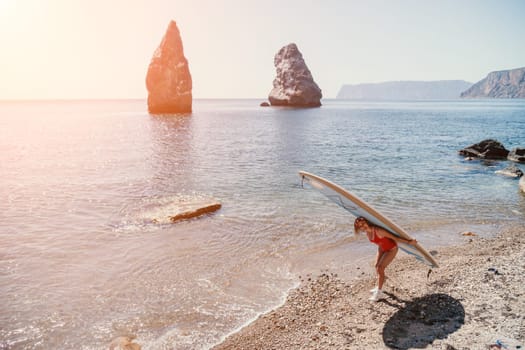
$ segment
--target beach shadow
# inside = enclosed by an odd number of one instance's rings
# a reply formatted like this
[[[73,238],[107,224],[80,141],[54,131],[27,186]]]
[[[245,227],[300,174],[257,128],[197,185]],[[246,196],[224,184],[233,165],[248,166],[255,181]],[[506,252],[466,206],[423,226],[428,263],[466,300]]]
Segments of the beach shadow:
[[[400,308],[386,323],[383,329],[383,341],[387,347],[394,349],[425,348],[436,339],[443,339],[460,328],[464,323],[465,315],[465,311],[462,305],[457,299],[445,294],[431,294],[406,302],[405,306]],[[402,300],[395,300],[399,302]]]

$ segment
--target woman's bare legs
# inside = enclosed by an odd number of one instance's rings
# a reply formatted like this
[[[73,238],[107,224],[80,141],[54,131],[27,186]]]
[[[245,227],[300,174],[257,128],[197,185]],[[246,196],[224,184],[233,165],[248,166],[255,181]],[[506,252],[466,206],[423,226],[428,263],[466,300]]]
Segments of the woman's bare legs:
[[[385,270],[388,265],[392,262],[398,252],[398,248],[394,246],[394,248],[388,251],[382,251],[379,247],[377,253],[375,266],[378,277],[378,289],[381,291],[385,280]]]

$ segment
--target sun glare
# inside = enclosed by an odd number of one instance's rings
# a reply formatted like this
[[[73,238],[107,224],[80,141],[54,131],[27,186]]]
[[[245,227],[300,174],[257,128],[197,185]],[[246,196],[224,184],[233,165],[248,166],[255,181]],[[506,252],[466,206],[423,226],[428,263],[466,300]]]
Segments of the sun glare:
[[[0,11],[1,11],[8,7],[13,1],[11,0],[0,0]]]
[[[15,0],[0,0],[0,18],[3,22],[7,20],[9,18],[10,12],[9,10],[11,10],[15,3]]]

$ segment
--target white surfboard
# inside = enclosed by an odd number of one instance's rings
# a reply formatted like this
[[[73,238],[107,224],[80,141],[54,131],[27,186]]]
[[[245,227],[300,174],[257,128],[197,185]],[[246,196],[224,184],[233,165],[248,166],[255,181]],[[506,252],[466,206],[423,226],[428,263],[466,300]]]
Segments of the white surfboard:
[[[401,238],[408,239],[414,239],[400,227],[373,208],[361,199],[339,186],[323,178],[300,170],[299,174],[302,179],[302,184],[306,183],[319,191],[335,203],[342,207],[357,217],[362,216],[374,224]],[[419,243],[414,246],[403,243],[398,243],[399,248],[405,252],[413,256],[418,260],[432,267],[438,267],[437,263],[434,259]]]

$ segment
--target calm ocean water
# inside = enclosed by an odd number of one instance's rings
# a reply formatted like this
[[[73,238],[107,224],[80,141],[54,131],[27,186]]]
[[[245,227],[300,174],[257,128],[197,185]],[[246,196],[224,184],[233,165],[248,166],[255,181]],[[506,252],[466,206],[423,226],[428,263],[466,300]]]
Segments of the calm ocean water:
[[[427,249],[462,242],[462,231],[473,231],[481,235],[494,235],[503,224],[525,224],[525,196],[518,191],[518,181],[494,174],[509,163],[466,161],[456,155],[459,149],[487,138],[496,138],[508,148],[525,147],[525,101],[353,102],[326,100],[322,108],[302,110],[258,107],[260,100],[195,100],[192,116],[149,116],[143,100],[115,101],[0,102],[0,349],[104,349],[117,335],[136,334],[143,349],[206,349],[251,319],[282,302],[288,290],[298,284],[298,276],[330,269],[351,278],[357,266],[369,266],[375,249],[369,244],[352,239],[352,217],[311,189],[301,189],[297,171],[304,170],[323,176],[354,192],[412,233]],[[181,200],[197,201],[212,196],[224,205],[215,215],[174,224],[156,223],[152,220],[175,211]]]

